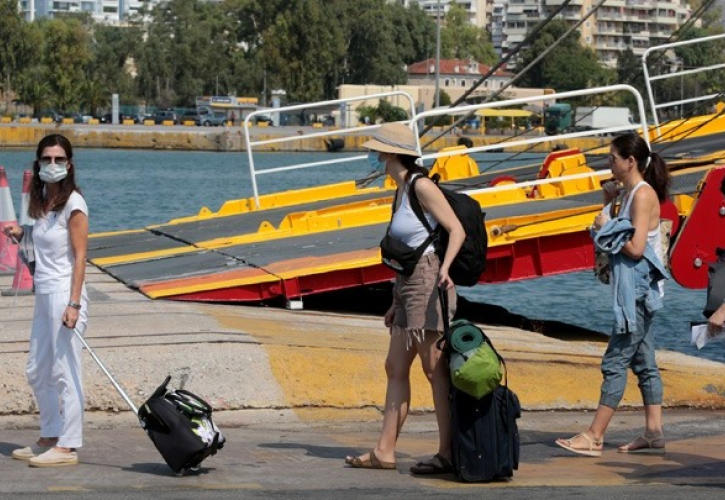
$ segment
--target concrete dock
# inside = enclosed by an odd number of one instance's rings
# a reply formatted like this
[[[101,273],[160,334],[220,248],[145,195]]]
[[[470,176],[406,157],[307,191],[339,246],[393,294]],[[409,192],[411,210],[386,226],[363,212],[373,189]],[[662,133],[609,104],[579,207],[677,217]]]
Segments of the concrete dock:
[[[454,482],[452,478],[422,479],[408,475],[409,466],[435,451],[436,437],[430,392],[420,370],[414,368],[412,414],[402,433],[398,453],[398,473],[350,470],[341,463],[346,454],[363,452],[373,446],[380,427],[385,381],[383,366],[388,336],[378,316],[148,300],[90,265],[86,274],[92,306],[86,339],[136,402],[142,403],[169,374],[174,388],[183,387],[204,397],[215,407],[215,420],[229,438],[228,446],[206,462],[202,473],[177,482],[90,355],[84,358],[87,409],[86,444],[80,451],[81,467],[37,472],[9,458],[12,450],[37,438],[38,424],[33,397],[24,375],[34,297],[0,296],[0,477],[13,479],[0,482],[0,494],[87,491],[132,487],[142,491],[182,487],[209,490],[286,490],[396,488],[406,491],[448,492],[472,487]],[[599,361],[606,344],[592,340],[566,340],[508,327],[483,326],[509,365],[509,386],[518,394],[525,410],[519,424],[522,434],[522,465],[513,480],[475,487],[521,487],[649,485],[725,485],[725,365],[672,352],[657,352],[665,383],[667,454],[663,456],[619,455],[615,448],[639,434],[643,421],[640,403],[636,383],[631,377],[624,404],[611,425],[602,459],[577,458],[552,445],[555,437],[567,437],[585,429],[598,399],[600,380]],[[0,289],[10,288],[12,276],[1,276]]]

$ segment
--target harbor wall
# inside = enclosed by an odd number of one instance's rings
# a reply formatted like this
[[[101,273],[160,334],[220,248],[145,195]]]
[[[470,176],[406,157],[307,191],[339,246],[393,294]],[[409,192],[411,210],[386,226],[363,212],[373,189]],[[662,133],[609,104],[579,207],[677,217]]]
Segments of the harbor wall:
[[[187,129],[183,127],[148,127],[136,126],[125,129],[121,127],[82,125],[68,125],[14,124],[0,126],[0,147],[11,148],[34,148],[45,134],[59,133],[68,137],[75,147],[86,148],[211,151],[230,152],[246,151],[245,135],[241,127],[227,127],[220,129]],[[306,132],[295,127],[255,128],[250,134],[254,141],[262,141],[300,135],[299,139],[257,146],[254,151],[285,152],[326,152],[328,148],[324,137],[302,137]],[[548,141],[541,144],[507,148],[507,151],[547,152],[555,148],[577,148],[587,150],[607,144],[610,139],[602,136],[573,139]],[[332,135],[326,139],[340,138],[344,140],[344,146],[339,152],[363,151],[362,144],[369,139],[369,134],[355,133],[346,135]],[[448,134],[437,138],[425,147],[424,151],[433,151],[457,145],[458,135]],[[476,146],[496,144],[511,138],[503,135],[467,135]]]

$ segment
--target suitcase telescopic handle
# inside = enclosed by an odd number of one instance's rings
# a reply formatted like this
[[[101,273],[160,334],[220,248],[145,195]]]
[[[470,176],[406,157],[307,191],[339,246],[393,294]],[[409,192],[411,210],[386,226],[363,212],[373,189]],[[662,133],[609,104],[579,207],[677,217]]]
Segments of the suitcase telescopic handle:
[[[138,409],[124,390],[117,382],[115,379],[91,348],[78,330],[75,327],[73,330],[77,337],[104,373],[109,379],[115,388],[131,409],[138,416]]]

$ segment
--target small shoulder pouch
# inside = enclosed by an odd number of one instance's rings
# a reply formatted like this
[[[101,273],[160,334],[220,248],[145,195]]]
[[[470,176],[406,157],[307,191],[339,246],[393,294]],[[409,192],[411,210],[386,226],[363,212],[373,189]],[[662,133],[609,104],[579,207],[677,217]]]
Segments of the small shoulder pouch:
[[[596,278],[603,284],[610,284],[611,278],[611,268],[609,259],[609,255],[605,252],[599,250],[595,250],[595,260],[594,273]],[[610,219],[615,217],[617,213],[617,205],[622,203],[621,197],[617,196],[612,201],[610,205],[609,215]]]
[[[433,235],[429,236],[419,247],[413,248],[390,234],[390,224],[385,235],[380,244],[382,263],[399,274],[408,277],[412,275],[418,262],[426,249],[433,240]],[[392,206],[392,213],[395,213],[397,202],[397,189],[396,191]]]

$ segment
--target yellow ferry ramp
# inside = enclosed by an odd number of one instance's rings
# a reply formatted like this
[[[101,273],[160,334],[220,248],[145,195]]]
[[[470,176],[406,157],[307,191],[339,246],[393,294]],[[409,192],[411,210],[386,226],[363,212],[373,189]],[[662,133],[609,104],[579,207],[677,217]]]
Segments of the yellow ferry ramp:
[[[206,249],[222,249],[229,246],[298,236],[303,234],[336,230],[386,222],[390,220],[392,196],[386,196],[347,204],[331,206],[317,210],[291,212],[284,217],[276,228],[268,221],[263,222],[255,233],[217,238],[212,240],[196,242],[197,246]]]
[[[154,233],[204,249],[221,250],[230,246],[297,236],[307,233],[329,231],[380,223],[389,221],[392,192],[375,188],[352,196],[308,202],[233,215],[196,217],[179,219],[151,228]],[[484,174],[446,184],[452,188],[485,185],[501,173]],[[116,264],[141,260],[150,256],[146,254],[133,255],[127,252],[121,257],[104,262]],[[538,165],[516,168],[517,174],[529,177],[537,175]]]
[[[293,208],[312,203],[331,201],[369,195],[376,196],[380,195],[384,190],[378,187],[360,188],[356,185],[356,180],[313,187],[289,190],[264,195],[260,195],[258,209],[253,197],[226,201],[217,212],[212,212],[208,207],[203,207],[197,215],[173,219],[163,224],[148,226],[154,230],[168,226],[203,221],[216,218],[246,214],[250,212],[265,212],[286,207]]]
[[[279,297],[297,297],[311,292],[318,293],[367,284],[389,281],[393,276],[391,271],[381,268],[378,247],[326,255],[298,257],[269,263],[264,269],[246,266],[240,269],[195,277],[182,278],[154,283],[140,285],[139,290],[150,298],[173,298],[177,300],[224,301],[238,301],[245,302],[272,299]]]
[[[105,270],[128,285],[138,289],[151,298],[171,297],[184,300],[219,300],[229,288],[249,289],[249,295],[262,299],[280,296],[292,296],[384,281],[392,279],[392,272],[378,269],[369,272],[365,269],[380,264],[378,244],[387,227],[387,223],[317,233],[303,234],[295,237],[235,245],[218,250],[183,256],[172,256],[154,261],[109,266]],[[238,299],[248,295],[237,291],[234,296]]]
[[[672,120],[660,125],[658,134],[657,127],[650,127],[649,132],[649,137],[652,142],[668,141],[677,141],[681,139],[711,137],[725,132],[725,115],[723,112],[725,105],[720,101],[716,106],[716,112],[713,114],[696,116],[680,120]]]
[[[169,255],[173,255],[199,251],[199,249],[186,243],[166,237],[147,230],[137,230],[135,231],[128,231],[94,234],[89,237],[88,246],[88,260],[98,267],[103,268],[108,265],[163,257]]]

